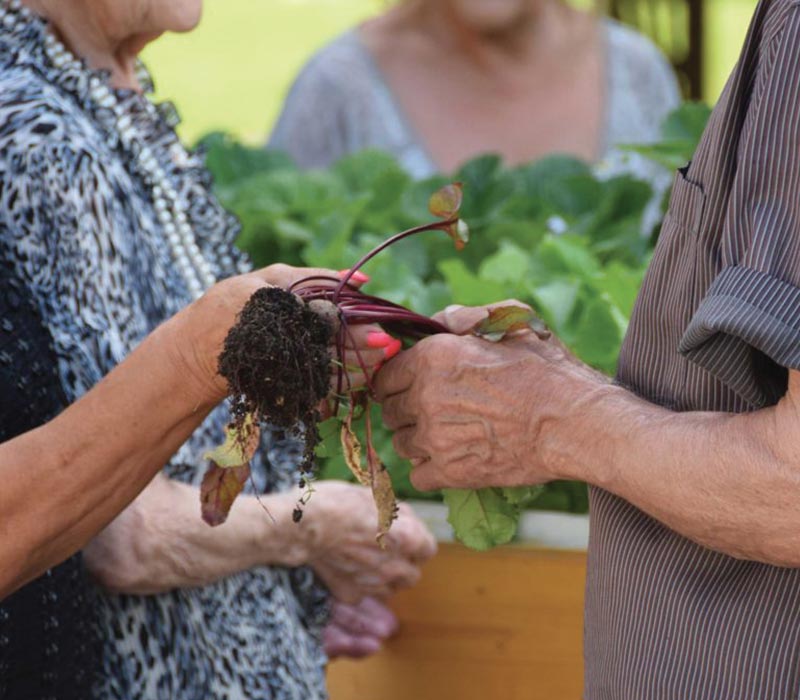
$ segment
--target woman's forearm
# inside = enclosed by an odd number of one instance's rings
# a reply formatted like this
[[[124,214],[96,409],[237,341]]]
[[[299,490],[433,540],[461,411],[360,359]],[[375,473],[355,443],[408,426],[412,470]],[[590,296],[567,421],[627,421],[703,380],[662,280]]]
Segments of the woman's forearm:
[[[177,352],[183,319],[178,316],[155,331],[141,346],[94,388],[50,423],[0,445],[0,475],[3,485],[0,491],[0,599],[78,550],[129,503],[193,431],[220,398],[207,389],[212,385],[199,383],[186,368]]]
[[[303,563],[307,554],[302,537],[302,529],[291,520],[298,493],[294,492],[257,497],[239,496],[225,523],[217,527],[210,527],[200,518],[200,499],[197,487],[171,480],[159,474],[126,510],[85,548],[87,566],[101,585],[120,593],[153,594],[176,588],[202,586],[238,572],[262,565],[298,566]]]
[[[312,268],[300,269],[280,264],[219,282],[202,297],[157,329],[124,361],[86,395],[46,425],[0,445],[0,598],[80,549],[134,499],[226,393],[225,381],[217,374],[217,359],[226,335],[243,306],[256,290],[270,284],[286,288],[308,276],[333,276],[333,271]]]
[[[788,395],[778,406],[747,414],[675,413],[642,401],[620,387],[602,387],[584,411],[576,401],[577,419],[554,421],[542,437],[548,449],[554,449],[551,459],[562,477],[583,479],[619,495],[679,533],[707,547],[735,556],[785,566],[800,566],[800,420],[797,401],[800,396],[800,374],[793,372]]]

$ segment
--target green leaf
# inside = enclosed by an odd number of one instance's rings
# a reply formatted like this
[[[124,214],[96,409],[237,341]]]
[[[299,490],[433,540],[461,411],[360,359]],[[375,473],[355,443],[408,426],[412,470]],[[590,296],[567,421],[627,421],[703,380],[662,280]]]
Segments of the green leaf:
[[[652,144],[621,145],[619,149],[636,153],[657,163],[668,170],[673,171],[686,165],[690,159],[696,144],[687,140],[679,140]]]
[[[531,163],[519,166],[517,170],[524,179],[528,188],[534,190],[543,184],[557,180],[561,181],[578,176],[590,176],[592,172],[591,168],[585,161],[573,156],[559,154],[546,156]]]
[[[601,275],[592,285],[602,290],[611,300],[625,318],[630,318],[642,283],[644,272],[644,267],[631,268],[617,261],[612,261],[604,269]]]
[[[508,503],[518,506],[528,506],[542,494],[545,486],[539,485],[534,486],[512,487],[506,487],[502,488],[502,492],[503,496]]]
[[[668,169],[673,170],[683,166],[690,161],[702,136],[711,113],[711,109],[703,103],[686,102],[667,116],[662,126],[660,141],[654,144],[639,144],[623,146],[625,150],[636,152],[659,163]]]
[[[384,209],[399,199],[411,179],[390,154],[374,149],[366,149],[346,156],[332,166],[331,171],[345,186],[353,194],[371,193],[372,199],[371,205],[376,209]]]
[[[706,104],[699,102],[685,102],[666,117],[661,129],[661,138],[668,141],[682,139],[697,143],[701,138],[711,114],[711,108]]]
[[[562,180],[549,181],[543,189],[547,203],[552,207],[553,211],[567,218],[575,218],[594,211],[600,206],[603,195],[603,186],[592,174],[571,176]]]
[[[260,148],[248,148],[229,135],[219,132],[214,132],[204,137],[198,145],[205,153],[206,165],[214,175],[215,186],[219,188],[238,181],[254,174],[285,169],[294,169],[294,165],[289,156],[282,152]]]
[[[563,331],[575,310],[581,286],[580,282],[562,279],[558,279],[548,284],[540,286],[532,286],[529,291],[535,301],[534,306],[560,335]]]
[[[312,231],[307,227],[294,220],[286,218],[277,218],[274,225],[276,233],[278,237],[287,241],[295,242],[305,244],[312,241],[314,235]]]
[[[490,282],[479,278],[467,269],[462,260],[454,258],[440,262],[438,268],[450,288],[451,294],[454,302],[464,305],[481,305],[490,300],[495,300],[505,298],[505,289],[503,285]]]
[[[615,370],[618,353],[626,328],[626,320],[618,310],[611,304],[609,298],[601,296],[592,300],[586,305],[579,321],[573,349],[583,361],[611,374]]]
[[[481,263],[478,274],[481,279],[503,284],[517,285],[524,282],[530,270],[530,263],[529,254],[516,244],[508,241],[501,240],[499,250],[487,258]]]
[[[447,490],[443,492],[444,501],[449,509],[448,521],[451,525],[458,540],[469,547],[478,550],[485,550],[495,546],[510,542],[516,533],[519,515],[519,509],[507,501],[501,489],[488,488],[479,490]]]
[[[343,269],[349,267],[352,261],[348,259],[346,252],[354,231],[355,222],[359,213],[366,202],[365,197],[350,202],[336,211],[328,213],[319,219],[315,237],[303,250],[303,257],[307,265],[332,269]]]
[[[566,235],[558,236],[548,235],[543,240],[537,252],[541,264],[553,273],[570,273],[582,278],[590,277],[597,273],[601,267],[600,263],[588,248],[588,241],[584,238]]]
[[[501,159],[495,155],[489,154],[480,156],[469,161],[458,170],[453,179],[463,183],[465,198],[459,214],[475,228],[493,219],[505,204],[509,195],[516,191],[519,185],[512,173],[503,169]]]

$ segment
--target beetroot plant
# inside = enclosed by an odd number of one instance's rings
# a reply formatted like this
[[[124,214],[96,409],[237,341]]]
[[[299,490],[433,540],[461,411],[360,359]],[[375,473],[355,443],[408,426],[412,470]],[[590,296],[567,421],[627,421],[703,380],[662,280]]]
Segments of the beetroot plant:
[[[251,297],[228,334],[219,361],[219,372],[227,381],[231,398],[232,417],[224,444],[206,456],[211,461],[201,488],[203,520],[214,526],[222,523],[250,475],[249,462],[259,444],[261,424],[268,424],[300,436],[305,441],[300,484],[303,491],[293,515],[298,521],[313,491],[313,458],[319,435],[320,408],[334,385],[332,412],[341,422],[341,444],[346,463],[359,483],[372,489],[378,513],[377,541],[382,542],[397,512],[391,478],[373,446],[370,407],[373,397],[371,368],[367,366],[358,350],[354,350],[356,367],[347,367],[346,348],[355,348],[351,330],[359,324],[376,324],[408,344],[433,334],[448,332],[447,328],[434,320],[392,302],[363,292],[352,283],[354,277],[375,255],[406,238],[434,230],[450,235],[458,251],[468,242],[468,226],[458,217],[463,193],[458,182],[444,187],[432,195],[428,207],[437,220],[391,236],[356,262],[343,277],[314,276],[299,280],[288,289],[262,288]],[[498,341],[511,332],[530,328],[544,332],[531,312],[515,306],[495,309],[474,332],[490,341]],[[363,420],[365,438],[363,446],[353,425]],[[352,371],[364,377],[357,387],[350,380]]]

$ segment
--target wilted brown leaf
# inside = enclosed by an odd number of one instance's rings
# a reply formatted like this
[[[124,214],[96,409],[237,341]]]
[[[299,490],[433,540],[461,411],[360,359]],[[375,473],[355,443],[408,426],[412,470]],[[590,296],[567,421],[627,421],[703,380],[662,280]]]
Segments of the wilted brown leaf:
[[[250,474],[249,464],[244,464],[237,467],[220,467],[212,462],[203,479],[201,486],[201,508],[203,520],[211,526],[218,526],[225,522],[235,499],[241,492]]]
[[[370,462],[371,480],[371,487],[375,504],[378,512],[378,532],[375,539],[381,548],[385,548],[385,538],[389,531],[394,520],[397,516],[397,503],[390,476],[385,466],[379,459]]]
[[[462,201],[463,196],[461,183],[458,182],[446,185],[435,192],[429,199],[429,210],[435,216],[445,219],[449,219],[455,216],[459,211]]]
[[[359,483],[364,486],[370,486],[370,476],[368,471],[362,466],[361,447],[361,443],[352,428],[352,424],[354,409],[352,402],[347,416],[342,423],[340,437],[345,461],[348,467]]]
[[[367,460],[371,487],[378,514],[378,531],[375,539],[381,548],[385,548],[385,538],[389,531],[394,520],[397,516],[397,503],[390,476],[385,466],[382,462],[373,446],[371,420],[369,410],[365,414],[365,425],[367,441]]]
[[[233,424],[226,427],[226,438],[224,443],[204,456],[210,463],[201,485],[201,509],[203,520],[213,527],[225,522],[234,501],[241,491],[250,475],[249,463],[259,445],[260,429],[249,416],[238,430]]]

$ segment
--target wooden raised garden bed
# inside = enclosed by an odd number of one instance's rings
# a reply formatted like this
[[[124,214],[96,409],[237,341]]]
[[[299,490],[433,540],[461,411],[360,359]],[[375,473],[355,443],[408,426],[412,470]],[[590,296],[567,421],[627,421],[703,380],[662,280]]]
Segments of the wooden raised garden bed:
[[[581,549],[588,526],[583,518],[531,512],[521,530],[527,542],[479,554],[454,543],[442,542],[438,556],[426,566],[421,583],[415,589],[398,594],[392,605],[403,625],[400,634],[379,654],[365,661],[335,661],[329,668],[330,700],[538,700],[579,700],[582,690],[582,647],[583,603],[586,554]],[[571,534],[563,535],[562,520]],[[541,536],[552,529],[553,537]]]

